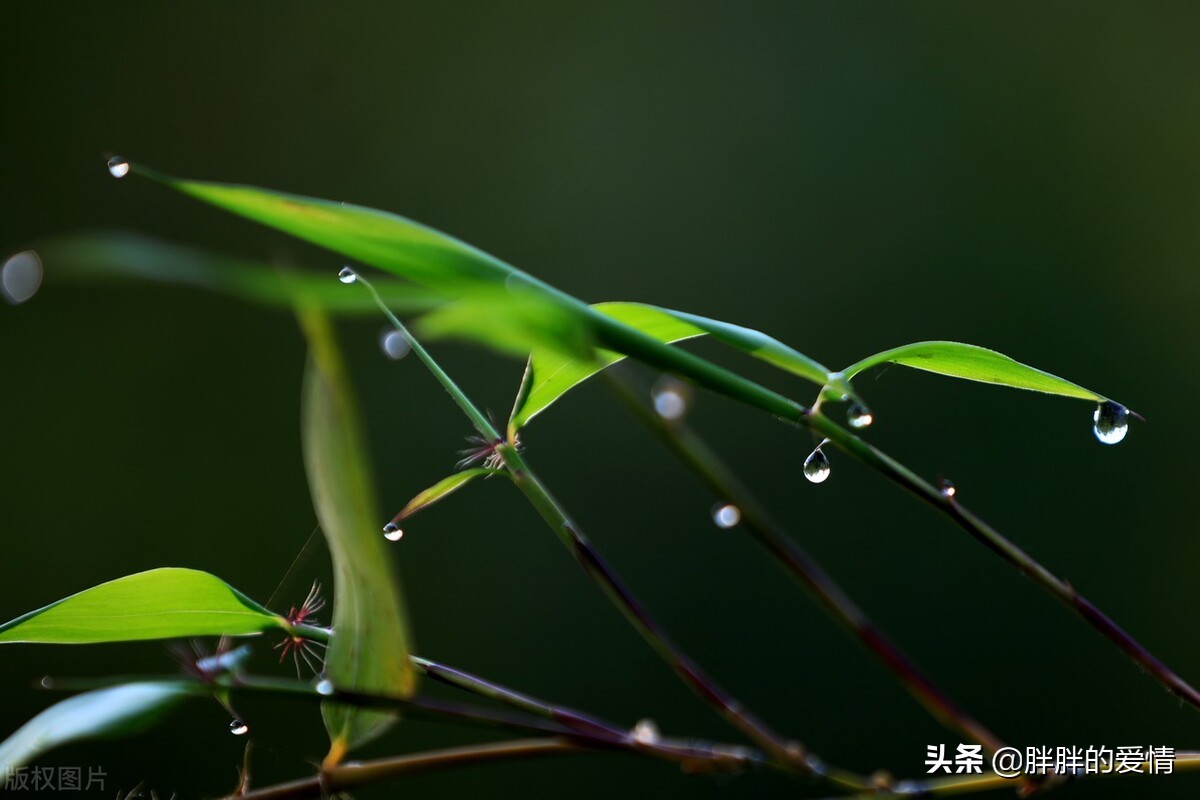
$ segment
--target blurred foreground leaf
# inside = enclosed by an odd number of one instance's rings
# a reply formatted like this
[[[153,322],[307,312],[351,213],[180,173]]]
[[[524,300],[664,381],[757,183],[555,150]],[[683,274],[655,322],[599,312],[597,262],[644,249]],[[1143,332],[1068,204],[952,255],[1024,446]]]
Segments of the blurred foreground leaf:
[[[151,726],[181,700],[195,692],[185,684],[170,682],[142,682],[127,684],[88,692],[68,698],[39,713],[0,744],[0,782],[18,767],[28,764],[40,755],[54,748],[83,739],[134,734]]]
[[[314,505],[332,556],[335,577],[332,637],[326,654],[325,675],[340,689],[365,691],[407,698],[415,692],[416,674],[410,662],[406,615],[382,537],[365,442],[359,422],[356,402],[327,317],[312,308],[300,309],[300,319],[311,348],[304,384],[303,423],[304,458]],[[376,737],[396,720],[395,712],[370,711],[327,702],[322,706],[332,745],[327,763],[336,763],[348,749]]]

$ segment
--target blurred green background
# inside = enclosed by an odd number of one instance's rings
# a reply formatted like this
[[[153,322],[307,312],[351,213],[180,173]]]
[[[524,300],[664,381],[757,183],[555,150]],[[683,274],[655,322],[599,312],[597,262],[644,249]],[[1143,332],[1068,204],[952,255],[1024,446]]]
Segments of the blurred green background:
[[[9,253],[52,233],[112,225],[334,274],[341,261],[138,180],[112,181],[103,164],[114,151],[177,175],[244,182],[394,210],[448,231],[589,300],[642,299],[762,328],[833,367],[905,341],[944,337],[990,346],[1119,399],[1148,417],[1119,447],[1101,447],[1090,433],[1090,405],[893,369],[860,384],[878,416],[869,438],[928,477],[952,477],[964,502],[1089,596],[1186,677],[1200,680],[1200,650],[1189,622],[1200,605],[1194,514],[1196,357],[1200,240],[1200,7],[1188,4],[900,3],[409,3],[366,6],[303,4],[21,5],[5,9],[2,246]],[[0,524],[0,618],[9,618],[105,579],[165,564],[208,569],[264,601],[315,525],[298,448],[301,339],[290,317],[204,294],[134,284],[88,289],[54,284],[29,303],[0,309]],[[836,452],[829,482],[810,486],[799,472],[811,438],[721,399],[701,395],[692,417],[799,538],[933,677],[1002,737],[1016,745],[1197,745],[1197,719],[1089,628],[957,528]],[[577,391],[527,430],[528,456],[599,546],[686,648],[769,722],[838,764],[918,777],[927,744],[961,741],[940,727],[741,533],[718,531],[708,519],[713,498],[596,384]],[[422,654],[629,724],[651,716],[667,734],[734,738],[628,628],[515,491],[488,481],[416,519],[394,553]],[[417,362],[382,358],[374,319],[341,328],[365,409],[386,514],[450,470],[469,426]],[[442,796],[796,796],[796,786],[769,773],[724,780],[686,778],[664,764],[613,755],[469,768],[362,791],[364,798],[433,791]],[[144,782],[164,796],[212,796],[232,789],[243,745],[216,704],[196,703],[150,736],[59,751],[46,762],[105,766],[108,794]],[[40,676],[172,670],[161,645],[2,649],[0,733],[11,730],[53,699],[26,687]],[[315,709],[279,703],[243,703],[256,740],[255,783],[306,775],[326,744]],[[452,344],[436,351],[466,388],[500,416],[508,412],[521,364]],[[414,721],[363,752],[376,755],[486,739],[488,732]],[[1196,777],[1107,780],[1063,789],[1063,797],[1194,796]],[[809,387],[701,344],[699,348],[809,402]],[[295,603],[328,567],[321,553],[285,585],[278,605]]]

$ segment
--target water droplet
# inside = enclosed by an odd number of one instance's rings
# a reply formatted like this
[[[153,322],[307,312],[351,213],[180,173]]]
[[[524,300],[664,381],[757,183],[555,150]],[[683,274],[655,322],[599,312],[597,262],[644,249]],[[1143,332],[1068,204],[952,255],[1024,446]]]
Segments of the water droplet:
[[[231,733],[236,736],[240,736],[249,732],[249,726],[240,719],[235,718],[231,722],[229,728]]]
[[[1093,428],[1095,435],[1100,442],[1111,445],[1121,442],[1126,436],[1128,429],[1128,410],[1123,406],[1115,402],[1106,400],[1099,404],[1093,415],[1094,426]]]
[[[857,430],[863,429],[868,427],[873,424],[874,418],[872,412],[861,404],[853,403],[847,411],[847,422],[850,427]]]
[[[717,526],[723,529],[729,529],[737,525],[741,519],[741,514],[740,510],[736,505],[724,503],[719,503],[712,509],[712,519]]]
[[[344,284],[352,284],[356,282],[358,278],[357,274],[350,266],[345,266],[338,272],[338,279]]]
[[[831,467],[829,462],[821,447],[817,447],[807,458],[804,463],[803,468],[804,475],[809,482],[816,483],[820,483],[825,481],[829,476],[831,471]]]
[[[952,498],[956,495],[957,490],[953,482],[948,479],[942,479],[940,483],[940,490],[943,496],[948,498]]]
[[[130,172],[131,166],[127,160],[119,156],[114,156],[108,160],[107,165],[108,170],[112,176],[119,179],[124,177]]]
[[[654,408],[656,413],[665,421],[672,422],[681,420],[687,413],[691,398],[691,389],[689,385],[672,377],[667,376],[660,379],[654,386],[651,393]]]
[[[332,682],[327,679],[321,679],[315,686],[315,691],[319,694],[325,696],[331,696],[334,692],[334,686]]]
[[[637,722],[631,731],[632,738],[638,743],[644,745],[654,745],[658,743],[661,737],[658,727],[654,721],[650,719],[642,719]]]
[[[410,351],[410,345],[406,337],[398,330],[394,328],[388,328],[381,333],[380,338],[380,345],[381,349],[386,356],[393,360],[399,360],[405,357]]]
[[[389,521],[383,528],[384,537],[390,541],[398,541],[403,537],[404,533],[402,529],[395,523]]]
[[[31,250],[20,252],[8,258],[0,269],[0,291],[8,302],[15,305],[25,302],[34,296],[41,285],[43,272],[42,263],[36,252]]]
[[[54,682],[52,678],[48,675],[42,677],[39,683],[42,689],[50,689],[54,687]]]

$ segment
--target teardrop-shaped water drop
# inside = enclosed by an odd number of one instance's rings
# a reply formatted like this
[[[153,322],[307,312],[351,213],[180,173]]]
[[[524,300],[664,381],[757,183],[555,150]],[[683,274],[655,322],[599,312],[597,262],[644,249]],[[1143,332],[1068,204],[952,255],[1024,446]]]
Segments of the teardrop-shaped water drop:
[[[808,456],[803,465],[804,476],[812,483],[820,483],[825,481],[829,476],[831,471],[831,467],[828,459],[820,446]]]
[[[735,527],[741,521],[741,513],[739,508],[735,505],[727,503],[719,503],[712,509],[712,518],[714,522],[719,528],[728,529]]]
[[[114,156],[107,161],[107,169],[114,178],[122,178],[129,174],[131,167],[130,163],[125,159],[119,156]]]
[[[1102,443],[1111,445],[1121,442],[1126,436],[1128,429],[1128,411],[1124,406],[1109,400],[1100,403],[1095,410],[1093,417],[1094,424],[1093,428],[1096,438]]]
[[[661,379],[654,385],[651,394],[654,408],[659,417],[668,422],[674,422],[680,420],[687,414],[691,397],[691,390],[687,384],[669,376]]]
[[[388,540],[393,542],[398,541],[403,537],[404,533],[402,529],[395,523],[389,521],[383,528],[384,537]]]
[[[231,733],[236,736],[240,736],[248,733],[249,727],[246,723],[239,719],[236,718],[231,721],[229,728]]]
[[[357,274],[350,266],[345,266],[338,272],[338,279],[344,284],[352,284],[356,282],[358,278]]]
[[[868,427],[873,423],[874,419],[872,412],[862,404],[854,403],[847,409],[847,422],[850,427],[857,430],[863,429]]]
[[[390,359],[395,360],[399,360],[405,357],[410,351],[410,345],[406,337],[398,330],[394,328],[388,328],[380,334],[380,346],[383,353]]]
[[[956,495],[957,491],[956,487],[953,482],[948,479],[942,479],[940,482],[940,490],[942,495],[948,498],[952,498]]]
[[[652,719],[642,719],[637,722],[631,732],[631,736],[637,743],[645,745],[655,745],[660,741],[661,735],[657,725]]]
[[[315,691],[319,694],[325,696],[331,696],[334,692],[334,686],[332,682],[327,679],[321,679],[315,686]]]

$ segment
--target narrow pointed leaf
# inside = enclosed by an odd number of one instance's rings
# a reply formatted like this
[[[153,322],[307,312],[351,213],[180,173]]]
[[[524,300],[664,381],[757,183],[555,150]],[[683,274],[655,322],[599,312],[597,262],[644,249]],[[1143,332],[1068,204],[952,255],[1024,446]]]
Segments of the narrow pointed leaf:
[[[147,640],[198,636],[249,635],[287,628],[286,620],[259,605],[211,574],[191,569],[161,568],[124,577],[88,589],[0,625],[0,642],[65,643],[71,644]]]
[[[95,282],[125,279],[144,280],[205,289],[251,302],[290,309],[300,302],[343,313],[377,313],[377,308],[370,294],[341,285],[332,271],[319,273],[279,268],[245,259],[183,246],[138,234],[119,232],[107,232],[56,237],[38,244],[37,249],[51,279],[82,282]],[[379,279],[373,282],[383,301],[394,310],[423,310],[438,305],[442,300],[428,290],[390,279]]]
[[[500,260],[445,234],[401,216],[365,207],[239,185],[177,179],[134,164],[133,170],[202,201],[395,274],[435,290],[484,283],[501,283],[517,271]]]
[[[194,691],[184,684],[172,682],[141,682],[125,684],[76,695],[51,706],[31,719],[0,744],[0,776],[11,775],[13,770],[29,763],[51,749],[83,739],[135,734],[151,726],[179,702]]]
[[[464,486],[476,478],[498,474],[503,475],[508,474],[503,470],[484,468],[474,468],[461,471],[443,479],[415,496],[402,510],[396,517],[396,521],[408,518],[423,509],[443,499]]]
[[[687,313],[637,303],[611,302],[594,305],[593,309],[663,343],[671,343],[709,334],[726,344],[821,386],[829,379],[828,369],[813,360],[773,338],[751,329]],[[575,386],[609,366],[622,360],[625,356],[611,351],[597,350],[593,359],[572,358],[561,353],[535,349],[531,355],[510,426],[515,429],[522,427]]]
[[[409,697],[415,690],[416,674],[410,662],[406,616],[398,586],[385,550],[366,448],[349,379],[327,317],[313,309],[303,309],[300,318],[310,344],[310,358],[305,377],[304,402],[304,457],[314,504],[332,556],[335,576],[332,637],[326,656],[326,676],[339,688]],[[397,718],[393,712],[368,711],[337,704],[324,704],[323,710],[332,745],[329,759],[335,763],[345,751],[382,733]]]
[[[893,363],[946,376],[1069,397],[1095,401],[1106,400],[1104,396],[1059,377],[1016,361],[998,352],[974,345],[945,341],[928,341],[910,344],[878,353],[856,363],[844,371],[847,378],[851,378],[872,367],[886,363]]]

